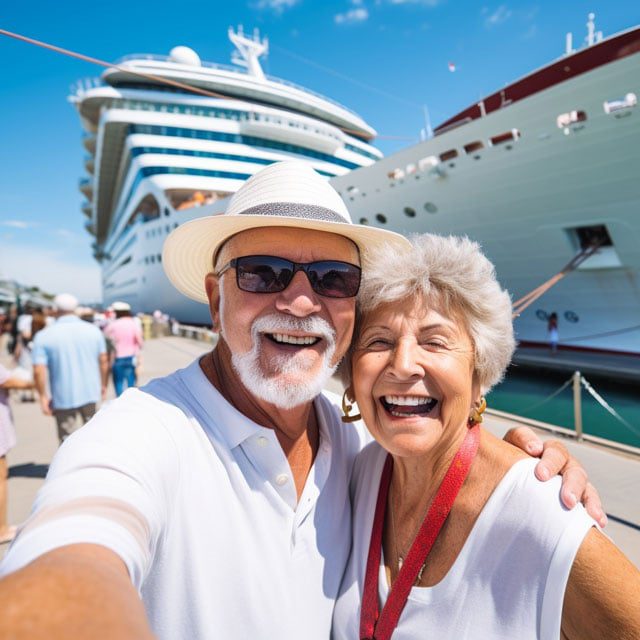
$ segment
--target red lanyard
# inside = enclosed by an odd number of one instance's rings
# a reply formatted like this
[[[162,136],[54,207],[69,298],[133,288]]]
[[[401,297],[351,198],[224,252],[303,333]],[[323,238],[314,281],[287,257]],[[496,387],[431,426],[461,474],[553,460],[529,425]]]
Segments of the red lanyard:
[[[449,467],[444,477],[404,562],[401,567],[381,613],[379,612],[378,589],[378,582],[382,543],[382,538],[388,494],[393,468],[393,457],[389,454],[385,462],[380,482],[366,569],[360,624],[360,640],[388,640],[394,631],[411,589],[453,505],[455,499],[468,474],[480,442],[480,428],[477,424],[469,428],[464,440]]]

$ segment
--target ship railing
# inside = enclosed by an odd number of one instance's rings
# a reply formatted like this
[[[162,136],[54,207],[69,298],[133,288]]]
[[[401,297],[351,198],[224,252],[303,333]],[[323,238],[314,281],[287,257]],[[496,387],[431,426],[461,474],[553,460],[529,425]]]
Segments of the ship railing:
[[[274,76],[266,75],[266,79],[271,82],[284,85],[323,100],[341,109],[358,118],[360,118],[357,113],[339,102],[319,93],[288,80]],[[170,56],[155,54],[129,54],[118,59],[114,64],[119,65],[123,63],[139,60],[150,60],[162,62],[175,62]],[[249,75],[248,71],[242,67],[205,61],[201,61],[200,66],[206,68],[231,72],[244,75]]]
[[[585,433],[583,428],[582,393],[583,389],[610,415],[619,423],[636,436],[640,438],[640,425],[633,425],[616,411],[582,374],[577,369],[559,388],[538,402],[521,410],[519,414],[515,414],[495,409],[488,409],[487,413],[502,417],[558,435],[574,439],[579,442],[588,442],[640,456],[640,448],[613,440]],[[571,387],[573,398],[573,429],[541,421],[520,414],[528,413],[544,405]]]

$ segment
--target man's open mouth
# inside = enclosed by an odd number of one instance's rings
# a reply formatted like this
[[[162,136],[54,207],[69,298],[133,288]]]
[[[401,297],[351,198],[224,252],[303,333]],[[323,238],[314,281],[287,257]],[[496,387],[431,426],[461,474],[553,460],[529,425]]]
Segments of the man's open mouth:
[[[298,347],[301,346],[312,346],[320,342],[321,338],[317,336],[297,336],[289,334],[279,333],[264,333],[263,335],[273,342],[279,345],[290,345]]]
[[[437,399],[426,396],[405,396],[387,395],[380,398],[380,402],[387,412],[396,417],[425,416],[432,412],[438,402]]]

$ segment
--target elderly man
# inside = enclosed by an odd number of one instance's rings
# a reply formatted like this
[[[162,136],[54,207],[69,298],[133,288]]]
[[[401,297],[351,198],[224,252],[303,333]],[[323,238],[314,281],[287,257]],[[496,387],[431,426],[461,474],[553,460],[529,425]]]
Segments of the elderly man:
[[[35,384],[38,392],[42,411],[46,415],[53,415],[56,419],[59,441],[63,442],[69,435],[84,424],[95,414],[98,401],[105,398],[109,363],[104,336],[97,327],[80,319],[76,314],[78,302],[74,295],[63,293],[55,297],[54,304],[58,318],[55,323],[39,332],[34,339],[32,354]],[[47,376],[51,392],[51,398],[47,390]]]
[[[340,196],[306,164],[282,163],[261,170],[237,192],[224,216],[194,220],[179,227],[167,240],[162,261],[171,280],[185,294],[207,303],[220,339],[214,351],[180,371],[123,394],[65,444],[53,462],[47,483],[36,500],[35,508],[4,561],[3,573],[16,572],[0,582],[0,597],[5,613],[0,621],[0,636],[32,637],[34,627],[44,636],[142,638],[152,632],[163,638],[328,638],[334,602],[349,551],[351,530],[348,485],[353,460],[366,438],[362,426],[342,425],[335,400],[320,392],[348,347],[353,329],[361,260],[365,267],[382,242],[392,242],[402,251],[406,241],[396,234],[352,224]],[[585,483],[579,470],[566,489],[582,495]],[[550,456],[563,457],[557,448]]]

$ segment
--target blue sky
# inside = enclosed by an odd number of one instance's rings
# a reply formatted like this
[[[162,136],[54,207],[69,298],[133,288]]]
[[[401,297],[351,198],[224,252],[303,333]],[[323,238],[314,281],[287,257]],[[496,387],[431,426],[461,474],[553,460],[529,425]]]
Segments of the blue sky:
[[[482,96],[562,55],[566,31],[574,33],[574,47],[582,42],[588,12],[595,11],[597,28],[607,36],[640,23],[640,4],[626,0],[501,2],[449,0],[190,0],[178,3],[112,0],[1,3],[0,27],[110,62],[134,52],[167,54],[174,45],[188,45],[204,60],[228,63],[232,47],[226,35],[228,26],[243,24],[246,31],[256,27],[270,39],[270,51],[265,66],[268,73],[303,85],[339,101],[361,114],[380,134],[377,145],[386,155],[416,141],[424,124],[423,105],[427,106],[434,126]],[[100,299],[99,269],[91,256],[91,237],[84,231],[78,180],[83,174],[80,123],[67,98],[71,86],[77,79],[99,75],[101,68],[0,36],[3,76],[0,85],[0,274],[53,292],[70,291],[87,301]],[[448,62],[456,64],[456,72],[449,72]]]

